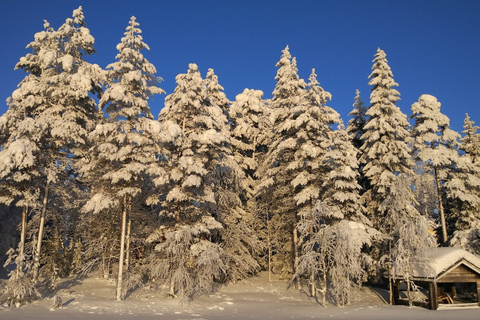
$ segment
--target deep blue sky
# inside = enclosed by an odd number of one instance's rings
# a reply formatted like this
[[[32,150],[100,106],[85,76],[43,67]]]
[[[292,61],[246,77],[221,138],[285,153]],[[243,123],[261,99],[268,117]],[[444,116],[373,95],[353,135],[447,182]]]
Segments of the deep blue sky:
[[[367,78],[371,71],[372,61],[378,47],[385,50],[402,98],[397,105],[409,116],[411,106],[423,92],[435,95],[442,104],[442,112],[450,118],[452,128],[461,132],[465,112],[480,126],[480,0],[422,0],[406,1],[394,0],[276,1],[251,0],[247,1],[209,0],[199,1],[101,1],[28,1],[8,0],[1,3],[0,10],[0,28],[2,32],[2,47],[0,51],[0,114],[8,110],[5,101],[24,77],[24,72],[13,70],[18,60],[29,52],[25,47],[32,40],[35,33],[43,29],[43,19],[48,20],[57,29],[79,5],[83,6],[87,26],[96,40],[97,53],[86,59],[103,67],[114,61],[116,49],[131,16],[136,16],[151,51],[144,54],[156,67],[164,82],[160,85],[169,95],[175,89],[175,76],[188,70],[188,63],[197,63],[204,77],[208,68],[213,68],[230,101],[245,88],[261,89],[269,99],[275,86],[276,65],[285,46],[289,45],[291,54],[297,58],[300,76],[306,80],[314,67],[321,85],[334,96],[329,105],[340,113],[344,121],[348,121],[356,89],[360,89],[365,104],[369,105],[370,88]],[[166,94],[154,97],[151,107],[155,118],[163,105]]]

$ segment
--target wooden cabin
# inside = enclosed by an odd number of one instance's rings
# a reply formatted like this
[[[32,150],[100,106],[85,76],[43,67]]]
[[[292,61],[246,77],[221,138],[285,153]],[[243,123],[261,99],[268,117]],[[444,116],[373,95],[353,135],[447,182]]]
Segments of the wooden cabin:
[[[410,280],[423,289],[426,299],[422,302],[414,303],[424,306],[433,310],[449,305],[472,307],[480,307],[480,257],[479,257],[459,248],[445,248],[437,248],[428,253],[426,257],[422,263],[412,263],[410,270]],[[400,298],[400,284],[405,281],[405,276],[401,274],[396,274],[392,277],[393,299],[393,304],[403,304],[406,302]]]

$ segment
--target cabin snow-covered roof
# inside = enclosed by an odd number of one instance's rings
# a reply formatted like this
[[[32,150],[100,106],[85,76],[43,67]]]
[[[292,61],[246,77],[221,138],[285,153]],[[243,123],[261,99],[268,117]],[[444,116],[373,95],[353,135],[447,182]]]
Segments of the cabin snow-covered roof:
[[[441,247],[434,249],[427,254],[423,262],[414,263],[411,265],[410,276],[415,279],[436,279],[442,276],[445,272],[454,268],[461,264],[465,265],[480,275],[480,257],[470,253],[462,249],[453,247]],[[397,274],[396,277],[403,278],[404,274]]]

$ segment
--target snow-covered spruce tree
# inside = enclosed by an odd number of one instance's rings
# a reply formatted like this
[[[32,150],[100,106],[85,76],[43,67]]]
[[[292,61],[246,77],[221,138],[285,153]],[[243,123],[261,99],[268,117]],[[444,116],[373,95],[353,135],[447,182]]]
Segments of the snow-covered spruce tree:
[[[94,145],[90,151],[92,155],[91,162],[83,167],[84,174],[94,179],[91,185],[91,198],[83,208],[83,212],[96,214],[106,209],[121,220],[120,243],[116,300],[122,300],[124,295],[124,267],[129,254],[129,239],[132,216],[137,213],[153,179],[162,179],[166,174],[157,157],[162,154],[160,143],[162,136],[162,128],[152,115],[147,101],[155,94],[165,93],[158,85],[160,79],[155,75],[156,69],[143,55],[141,51],[149,48],[142,38],[138,22],[132,17],[121,41],[117,46],[118,53],[115,62],[107,66],[107,87],[99,103],[100,108],[104,109],[109,118],[103,123],[98,125],[89,137]]]
[[[353,110],[349,114],[352,118],[348,122],[346,130],[349,135],[353,145],[357,150],[357,159],[359,159],[361,155],[360,150],[364,142],[362,138],[365,132],[364,128],[367,121],[367,117],[366,115],[367,109],[364,104],[360,96],[360,92],[357,88],[356,95],[354,99]],[[359,170],[359,183],[362,188],[360,191],[362,194],[368,187],[368,180],[364,177],[363,170],[363,166],[360,166],[358,172]]]
[[[8,298],[8,304],[22,303],[39,296],[36,290],[36,270],[32,259],[34,252],[30,251],[33,246],[28,243],[27,226],[32,209],[39,209],[41,205],[40,187],[44,185],[42,171],[37,164],[45,159],[40,148],[42,135],[35,121],[39,107],[46,99],[45,84],[41,82],[45,70],[50,66],[44,57],[46,51],[55,51],[53,28],[45,21],[44,26],[45,30],[36,34],[35,40],[26,47],[33,50],[19,61],[14,69],[23,68],[28,74],[19,85],[17,89],[7,101],[9,108],[0,118],[0,126],[2,141],[2,149],[0,153],[0,175],[3,192],[0,201],[8,205],[12,204],[22,209],[20,231],[21,233],[17,251],[10,250],[9,259],[17,264],[17,271],[9,273],[9,281],[5,289],[4,297]],[[37,225],[34,230],[39,230]]]
[[[162,203],[163,209],[160,213],[162,220],[162,226],[148,237],[148,241],[155,245],[156,256],[152,259],[151,277],[162,280],[169,286],[171,295],[189,299],[198,294],[213,291],[215,281],[226,277],[227,269],[224,248],[222,247],[221,234],[223,227],[219,220],[221,213],[215,210],[217,206],[214,182],[211,175],[220,166],[229,148],[227,138],[223,132],[225,123],[223,113],[219,107],[208,102],[205,84],[196,65],[191,63],[187,74],[181,74],[176,77],[177,86],[172,94],[167,96],[164,107],[159,115],[159,122],[164,123],[173,123],[180,127],[182,137],[180,143],[173,146],[170,157],[167,162],[167,169],[169,181],[168,189]],[[221,118],[215,118],[211,115],[221,115]],[[215,112],[211,108],[218,108]]]
[[[463,132],[462,132],[464,136],[460,139],[461,143],[459,147],[462,151],[470,157],[472,162],[476,164],[480,163],[480,133],[478,133],[479,127],[475,125],[474,121],[471,120],[468,114],[466,114],[464,119]]]
[[[324,190],[323,199],[327,204],[338,207],[344,215],[346,220],[362,223],[368,225],[369,223],[368,219],[364,216],[365,208],[361,205],[359,192],[361,188],[357,181],[358,175],[358,161],[356,157],[357,150],[350,141],[349,136],[341,122],[337,129],[333,132],[330,144],[324,158],[324,164],[327,169],[327,174],[322,186]]]
[[[448,229],[446,215],[444,205],[446,198],[445,182],[449,179],[449,177],[459,164],[460,158],[457,150],[459,134],[449,128],[449,118],[440,112],[440,104],[434,96],[424,94],[411,106],[412,114],[409,119],[414,119],[415,122],[412,129],[413,147],[413,153],[415,160],[423,163],[434,177],[437,191],[436,193],[440,216],[441,232],[442,237],[441,242],[444,243],[448,240]]]
[[[325,269],[331,282],[331,292],[340,306],[349,302],[349,292],[353,283],[361,284],[365,270],[365,266],[368,261],[367,255],[362,252],[363,247],[370,244],[375,234],[374,230],[368,227],[369,222],[363,214],[364,209],[360,202],[358,178],[358,164],[356,156],[356,150],[351,143],[348,135],[340,122],[339,127],[332,133],[323,161],[327,174],[323,175],[322,194],[322,201],[316,203],[317,213],[323,213],[322,236],[329,238],[323,240],[332,248],[324,258]],[[309,234],[300,233],[303,239],[308,239],[303,247],[302,254],[299,259],[299,264],[309,265],[303,261],[312,257],[312,253],[306,252],[312,245],[309,239],[318,237],[315,231],[319,229],[312,225],[312,229],[308,230]],[[320,281],[322,288],[323,298],[325,298],[326,288],[324,281]],[[305,223],[305,219],[302,214],[301,225]],[[310,282],[315,285],[316,281],[311,277]],[[316,291],[313,285],[311,293]],[[298,229],[305,231],[304,227]]]
[[[37,233],[33,239],[36,243],[33,251],[34,261],[31,271],[35,282],[38,276],[38,270],[41,262],[40,258],[45,256],[42,247],[49,200],[57,187],[61,186],[64,182],[59,174],[70,179],[72,175],[66,173],[75,168],[76,160],[84,154],[86,136],[96,117],[96,104],[90,94],[100,94],[101,69],[83,60],[83,56],[93,53],[94,40],[85,25],[82,7],[73,11],[73,17],[69,19],[56,31],[46,21],[44,25],[45,31],[37,33],[34,40],[27,47],[32,49],[32,53],[21,58],[15,69],[23,69],[28,74],[8,100],[9,110],[2,121],[2,132],[8,127],[9,141],[16,144],[17,160],[24,158],[21,166],[12,166],[10,170],[17,192],[17,205],[23,207],[25,213],[34,208],[39,214],[33,217],[38,222],[36,227]],[[19,185],[28,185],[28,190]],[[45,273],[46,278],[52,276]]]
[[[464,121],[464,137],[460,139],[461,142],[459,148],[464,152],[461,157],[462,163],[457,167],[458,172],[454,176],[447,184],[447,188],[450,192],[452,215],[456,217],[455,228],[450,244],[454,245],[458,244],[463,248],[475,254],[480,254],[480,217],[479,213],[480,201],[480,187],[479,183],[480,171],[480,135],[477,131],[479,127],[474,125],[467,114]]]
[[[271,127],[269,120],[269,109],[267,108],[266,103],[262,98],[263,92],[259,90],[245,89],[242,94],[237,95],[229,110],[229,117],[231,120],[231,141],[235,159],[245,173],[245,184],[247,192],[246,201],[255,201],[254,198],[258,181],[256,174],[259,164],[263,162],[263,157],[268,149],[269,139],[270,138],[269,131]],[[254,204],[248,207],[253,210]]]
[[[223,245],[227,267],[225,281],[235,281],[243,279],[259,270],[260,266],[256,260],[263,246],[254,230],[255,222],[254,214],[246,206],[246,195],[248,187],[244,182],[245,173],[236,160],[232,146],[232,139],[230,128],[231,120],[228,119],[230,102],[223,92],[223,88],[219,83],[213,69],[209,69],[205,81],[207,110],[211,117],[218,123],[224,122],[222,133],[225,137],[227,143],[226,147],[209,174],[215,196],[215,204],[211,214],[222,224],[223,228],[220,233]]]
[[[325,153],[330,145],[330,141],[333,137],[333,125],[340,123],[339,114],[325,104],[331,99],[331,94],[323,89],[319,84],[316,77],[315,70],[312,70],[304,99],[301,104],[292,108],[288,119],[281,125],[280,129],[285,138],[279,146],[285,150],[289,150],[293,155],[284,169],[290,178],[291,192],[293,194],[297,213],[299,217],[311,214],[314,203],[325,195],[320,182],[325,178],[328,171],[325,161]],[[301,280],[304,276],[310,284],[311,295],[315,294],[315,284],[316,280],[313,272],[309,274],[300,274],[295,271],[295,279]],[[309,234],[300,234],[302,238],[309,237]],[[302,254],[306,253],[303,249]],[[302,259],[301,255],[298,259]]]
[[[366,115],[367,109],[364,105],[363,101],[360,96],[360,92],[357,88],[356,93],[354,100],[353,109],[348,115],[352,117],[348,122],[346,130],[351,138],[353,146],[357,149],[360,149],[363,144],[362,136],[365,132],[364,128],[367,121],[367,117]]]
[[[257,190],[258,184],[261,179],[257,176],[257,171],[268,149],[269,139],[270,138],[269,131],[271,127],[269,120],[269,110],[265,102],[262,98],[263,92],[259,90],[245,89],[242,94],[237,95],[235,100],[230,107],[229,114],[231,133],[231,144],[234,158],[242,170],[244,175],[243,184],[245,191],[243,195],[242,201],[247,212],[252,215],[253,227],[258,237],[263,240],[263,244],[257,249],[268,248],[267,259],[259,259],[259,262],[263,265],[268,262],[272,254],[270,244],[269,246],[271,236],[268,226],[268,216],[266,213],[265,207],[257,196]]]
[[[306,126],[308,121],[304,120],[306,113],[297,122],[296,115],[291,109],[300,108],[300,113],[304,112],[307,107],[305,92],[306,82],[299,78],[297,73],[296,60],[291,58],[288,46],[282,51],[281,59],[277,64],[278,70],[275,78],[277,82],[270,105],[271,111],[272,134],[268,152],[259,171],[259,176],[263,178],[259,186],[259,194],[268,211],[266,223],[273,236],[271,240],[269,250],[276,252],[272,259],[270,269],[281,276],[290,278],[294,271],[295,260],[298,255],[297,249],[295,226],[297,219],[297,207],[292,182],[299,171],[295,174],[295,168],[287,172],[290,164],[295,165],[301,162],[296,160],[295,152],[303,152],[307,157],[309,150],[303,150],[300,143],[311,139],[307,136],[303,138],[295,135],[301,128]],[[300,184],[297,193],[303,189]],[[295,127],[296,121],[299,126]]]
[[[217,107],[213,109],[217,111],[219,107],[224,116],[224,120],[226,121],[225,125],[228,129],[230,102],[223,91],[225,89],[218,83],[218,76],[214,72],[214,70],[210,68],[207,72],[205,82],[207,93],[207,100],[210,105],[214,105]],[[221,115],[212,115],[216,118],[221,118]]]
[[[423,262],[427,252],[436,246],[436,242],[433,236],[428,231],[428,224],[427,219],[416,210],[414,205],[416,201],[411,186],[411,179],[405,174],[400,174],[389,189],[389,193],[386,198],[381,204],[379,209],[384,213],[383,223],[388,237],[389,249],[388,254],[380,259],[389,265],[389,274],[394,280],[396,276],[402,275],[406,281],[408,294],[409,304],[411,307],[413,299],[410,292],[414,285],[411,279],[411,264],[415,262]],[[392,301],[392,289],[390,280],[390,301]]]
[[[411,159],[409,145],[410,136],[409,125],[406,115],[395,105],[399,99],[399,92],[393,88],[399,85],[393,80],[393,75],[387,61],[385,52],[378,48],[371,71],[369,85],[373,85],[370,97],[370,106],[366,114],[369,117],[364,127],[365,132],[361,139],[365,140],[360,150],[361,154],[360,163],[363,167],[363,173],[368,181],[368,188],[362,196],[362,200],[365,205],[367,217],[372,221],[374,227],[380,231],[386,232],[381,222],[383,217],[378,208],[389,192],[390,187],[398,174],[405,173],[411,176],[413,163]]]

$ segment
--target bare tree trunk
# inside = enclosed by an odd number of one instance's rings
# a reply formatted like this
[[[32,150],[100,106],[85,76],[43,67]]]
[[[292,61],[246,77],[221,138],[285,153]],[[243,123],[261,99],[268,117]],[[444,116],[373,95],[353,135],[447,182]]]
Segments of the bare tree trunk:
[[[49,190],[51,182],[50,179],[47,178],[45,189],[44,197],[42,203],[42,208],[40,218],[38,236],[36,249],[34,261],[34,278],[36,282],[38,278],[38,277],[40,262],[40,257],[42,244],[42,240],[44,231],[45,222],[47,206],[49,193]]]
[[[443,243],[447,242],[448,238],[446,224],[445,214],[443,206],[442,198],[441,193],[440,179],[438,177],[438,173],[436,168],[435,167],[434,172],[437,190],[437,194],[439,205],[440,216],[442,232],[442,238],[443,236],[442,243]]]
[[[24,206],[22,210],[21,223],[21,235],[19,247],[19,253],[20,255],[24,255],[25,249],[26,229],[27,220],[27,216],[29,208],[28,206]]]
[[[325,307],[326,307],[326,300],[327,286],[327,282],[326,269],[324,265],[323,269],[322,282],[322,290],[321,288],[322,296],[322,306]]]
[[[126,234],[126,249],[125,256],[126,254],[125,265],[125,272],[128,272],[130,264],[130,244],[131,226],[131,220],[129,216],[128,218]]]
[[[393,288],[392,271],[392,266],[390,262],[388,265],[389,284],[389,291],[390,301],[390,305],[391,305],[395,304],[393,302],[394,297],[393,296]]]
[[[294,222],[293,225],[293,231],[292,229],[293,235],[293,246],[294,258],[293,273],[295,274],[298,262],[298,239],[297,230]],[[298,278],[295,278],[295,288],[298,289],[299,287],[299,283]]]
[[[271,235],[270,224],[268,210],[266,210],[266,218],[267,232],[267,236],[268,256],[268,280],[271,281],[271,275],[272,271],[271,264],[272,252]]]
[[[313,270],[311,271],[310,280],[310,293],[312,297],[315,297],[316,295],[316,285],[315,280],[316,282],[315,275],[315,271],[317,270]],[[309,232],[309,237],[311,241],[313,237],[313,215],[312,208],[311,211],[310,221]],[[312,202],[312,200],[310,200],[310,206],[311,208],[313,207]]]
[[[126,235],[127,213],[127,200],[125,195],[123,201],[122,220],[122,224],[120,244],[120,249],[119,264],[117,284],[116,293],[116,300],[121,301],[123,297],[122,292],[123,294],[123,272],[125,256],[125,241]]]
[[[17,266],[17,273],[19,273],[23,272],[24,255],[25,249],[26,229],[27,218],[28,210],[28,206],[24,206],[22,209],[21,222],[21,236],[19,246],[19,254],[21,258],[21,264]]]

